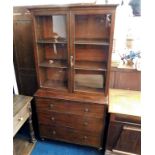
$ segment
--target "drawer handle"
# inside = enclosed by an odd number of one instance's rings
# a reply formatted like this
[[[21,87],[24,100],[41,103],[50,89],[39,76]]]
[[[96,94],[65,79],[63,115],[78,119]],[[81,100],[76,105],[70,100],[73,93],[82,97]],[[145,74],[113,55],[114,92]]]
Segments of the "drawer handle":
[[[52,104],[50,104],[49,107],[51,108],[55,105]]]
[[[86,136],[84,136],[85,141],[87,139],[89,138]]]
[[[18,119],[19,122],[23,120],[23,117],[21,117],[19,118]]]
[[[55,129],[54,131],[53,129],[52,134],[55,135],[56,133]]]
[[[51,120],[54,121],[56,119],[53,117],[51,117]]]
[[[88,124],[88,122],[84,122],[84,125],[87,126]]]
[[[90,110],[87,108],[86,107],[84,111],[87,112]]]
[[[123,126],[123,128],[124,130],[137,131],[141,132],[141,129],[139,128],[127,126]]]

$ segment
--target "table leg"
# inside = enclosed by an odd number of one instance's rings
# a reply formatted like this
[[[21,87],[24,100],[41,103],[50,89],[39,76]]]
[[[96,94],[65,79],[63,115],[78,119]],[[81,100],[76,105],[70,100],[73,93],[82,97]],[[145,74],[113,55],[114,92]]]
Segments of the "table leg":
[[[31,105],[29,103],[29,125],[30,135],[31,141],[32,143],[36,142],[35,135],[34,136],[34,131],[32,121],[32,114]]]

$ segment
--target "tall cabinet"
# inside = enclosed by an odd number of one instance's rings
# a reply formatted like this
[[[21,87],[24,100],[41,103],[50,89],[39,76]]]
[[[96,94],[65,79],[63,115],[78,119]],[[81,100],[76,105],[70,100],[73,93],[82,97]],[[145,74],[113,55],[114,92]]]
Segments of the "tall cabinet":
[[[92,146],[98,148],[103,148],[103,140],[105,136],[105,130],[108,100],[109,83],[109,79],[111,59],[111,55],[113,43],[113,37],[116,5],[71,5],[69,6],[44,6],[29,8],[33,15],[34,29],[35,62],[39,87],[38,91],[35,94],[36,107],[37,111],[40,137],[43,138],[58,140],[84,145]]]

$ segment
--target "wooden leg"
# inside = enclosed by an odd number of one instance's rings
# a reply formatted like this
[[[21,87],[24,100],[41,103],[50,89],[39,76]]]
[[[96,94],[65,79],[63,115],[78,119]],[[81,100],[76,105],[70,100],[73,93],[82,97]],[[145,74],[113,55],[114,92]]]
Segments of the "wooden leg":
[[[34,143],[36,142],[35,135],[34,136],[34,131],[32,121],[32,116],[31,105],[29,103],[29,126],[30,134],[31,142]]]

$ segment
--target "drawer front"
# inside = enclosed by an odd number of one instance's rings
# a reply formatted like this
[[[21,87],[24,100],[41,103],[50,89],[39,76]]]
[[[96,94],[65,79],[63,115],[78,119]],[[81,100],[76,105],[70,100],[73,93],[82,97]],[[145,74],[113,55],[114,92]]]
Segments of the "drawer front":
[[[107,149],[116,153],[120,153],[122,152],[124,154],[141,154],[141,127],[137,125],[132,125],[125,123],[114,122],[110,122],[108,133],[107,145]]]
[[[49,125],[57,125],[67,127],[73,128],[79,130],[87,131],[90,132],[101,133],[103,130],[104,123],[104,119],[102,118],[97,118],[81,116],[72,114],[68,114],[48,111],[42,111],[44,112],[39,112],[38,116],[39,120],[38,118],[40,124]]]
[[[117,153],[118,152],[124,152],[124,154],[127,153],[139,154],[140,155],[141,153],[141,128],[139,127],[137,127],[129,125],[124,125],[121,132],[119,137],[117,141],[116,140],[116,144],[112,151]]]
[[[27,104],[19,111],[20,112],[15,115],[17,116],[14,116],[13,121],[13,135],[15,135],[20,128],[25,122],[28,118],[29,116],[29,110],[28,105],[30,104]]]
[[[38,112],[40,110],[56,111],[64,113],[70,113],[84,116],[83,115],[95,117],[102,118],[104,117],[104,114],[105,110],[104,105],[100,104],[84,103],[69,101],[63,100],[47,99],[36,99],[36,104]]]
[[[101,135],[95,135],[97,136],[91,135],[87,132],[83,132],[76,130],[71,129],[66,127],[52,126],[51,127],[43,125],[40,125],[40,135],[42,138],[46,138],[51,139],[60,140],[64,141],[78,144],[91,146],[99,148],[102,146],[101,143]]]

